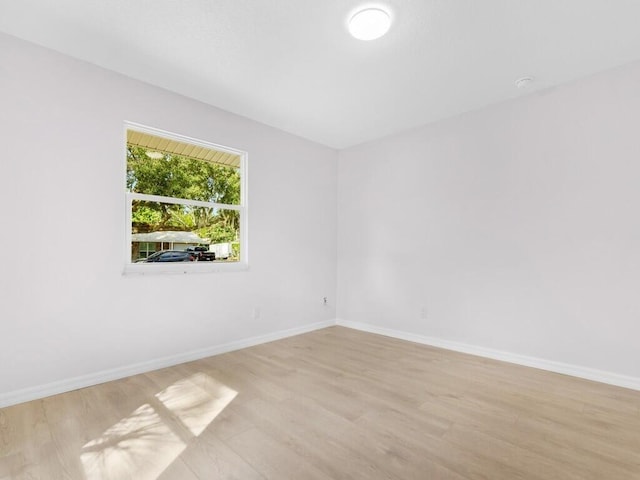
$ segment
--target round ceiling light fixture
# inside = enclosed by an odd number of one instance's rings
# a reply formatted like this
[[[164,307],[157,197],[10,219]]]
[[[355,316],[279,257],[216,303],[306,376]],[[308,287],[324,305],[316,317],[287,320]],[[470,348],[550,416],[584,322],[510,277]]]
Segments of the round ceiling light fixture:
[[[391,17],[387,12],[379,8],[366,8],[355,13],[350,19],[348,25],[349,31],[354,38],[367,41],[376,39],[386,34],[390,27],[391,23]]]

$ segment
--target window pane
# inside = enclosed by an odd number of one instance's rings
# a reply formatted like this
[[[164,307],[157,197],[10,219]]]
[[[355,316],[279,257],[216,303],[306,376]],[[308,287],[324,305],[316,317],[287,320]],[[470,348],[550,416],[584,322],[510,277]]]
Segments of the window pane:
[[[226,165],[216,162],[214,158],[232,155],[211,149],[200,148],[197,154],[207,157],[211,156],[214,160],[204,160],[158,150],[152,150],[148,148],[127,143],[127,190],[130,192],[234,205],[240,205],[240,183],[239,156],[235,155],[231,160],[235,165]]]
[[[133,200],[131,212],[132,222],[131,262],[145,261],[149,262],[186,261],[220,261],[232,262],[240,260],[239,241],[240,214],[237,210],[220,209],[156,202]],[[192,252],[195,258],[191,259],[186,255],[158,254],[163,251]]]
[[[152,254],[155,253],[156,245],[155,243],[151,242],[141,242],[140,241],[138,251],[139,249],[139,258],[146,258]]]

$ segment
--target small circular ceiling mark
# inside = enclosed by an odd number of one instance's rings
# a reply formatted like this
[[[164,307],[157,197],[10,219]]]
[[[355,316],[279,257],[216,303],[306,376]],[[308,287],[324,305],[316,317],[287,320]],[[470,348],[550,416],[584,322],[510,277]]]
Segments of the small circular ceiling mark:
[[[379,8],[366,8],[354,14],[349,21],[348,26],[350,34],[357,39],[367,41],[373,40],[379,38],[387,33],[391,25],[391,17],[387,12]]]
[[[533,81],[535,79],[531,76],[526,76],[520,78],[515,81],[515,84],[518,89],[523,89],[527,88]]]

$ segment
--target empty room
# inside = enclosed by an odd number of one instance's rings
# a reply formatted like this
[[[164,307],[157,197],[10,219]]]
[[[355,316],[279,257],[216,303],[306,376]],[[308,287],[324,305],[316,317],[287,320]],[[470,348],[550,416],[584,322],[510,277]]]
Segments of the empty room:
[[[387,0],[372,2],[353,0],[128,0],[0,1],[1,261],[0,288],[0,480],[178,480],[247,479],[640,480],[640,260],[640,2],[622,0]]]

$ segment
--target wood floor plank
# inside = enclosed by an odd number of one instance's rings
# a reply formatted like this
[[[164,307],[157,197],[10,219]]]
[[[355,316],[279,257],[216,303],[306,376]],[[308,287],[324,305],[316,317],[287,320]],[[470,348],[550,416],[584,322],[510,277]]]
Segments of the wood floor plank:
[[[330,328],[200,360],[0,410],[0,480],[154,480],[267,479],[422,480],[640,480],[640,392],[338,327]]]
[[[156,480],[198,480],[203,477],[198,477],[179,457],[178,459],[171,463],[171,465],[158,476]],[[222,478],[220,477],[212,476],[209,478]]]
[[[235,436],[228,440],[229,446],[257,471],[267,479],[276,480],[286,478],[303,478],[311,480],[331,480],[330,476],[326,475],[315,467],[306,459],[298,453],[280,437],[261,429],[251,429]]]
[[[264,480],[264,476],[259,473],[223,441],[214,434],[208,431],[199,438],[190,444],[188,449],[179,457],[189,468],[198,479],[256,480]],[[239,435],[251,429],[244,429]]]
[[[379,478],[396,478],[388,472],[375,456],[353,451],[350,444],[344,442],[343,437],[346,431],[352,429],[352,423],[341,416],[324,409],[322,405],[304,396],[299,396],[278,404],[268,404],[258,399],[254,402],[232,407],[239,410],[243,415],[251,419],[258,429],[281,440],[298,455],[330,478],[358,479]],[[308,421],[310,413],[316,421],[313,428],[309,426]],[[348,464],[352,467],[346,472],[342,466]]]

